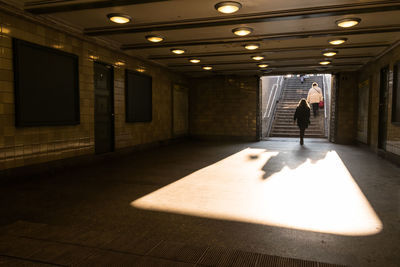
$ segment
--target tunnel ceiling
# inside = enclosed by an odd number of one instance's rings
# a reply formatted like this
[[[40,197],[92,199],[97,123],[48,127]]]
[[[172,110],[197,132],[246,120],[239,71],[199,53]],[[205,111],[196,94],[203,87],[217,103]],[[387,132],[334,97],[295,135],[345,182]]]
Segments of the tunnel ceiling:
[[[112,41],[128,54],[164,65],[172,70],[194,76],[217,74],[307,73],[326,71],[332,72],[340,70],[352,71],[358,69],[400,41],[400,1],[344,0],[239,0],[241,7],[237,12],[230,14],[219,13],[214,6],[223,1],[213,0],[40,0],[17,1],[21,8],[37,16],[44,16],[79,30],[86,35]],[[128,15],[133,19],[129,23],[119,24],[110,21],[107,16],[111,13],[120,13]],[[350,28],[341,28],[335,23],[342,18],[361,18],[360,24]],[[327,57],[323,56],[323,51],[330,48],[338,51],[331,59],[332,63],[326,67],[321,67],[320,62]],[[249,27],[254,31],[246,36],[237,36],[231,31],[239,27]],[[164,40],[158,43],[149,42],[145,37],[150,35],[162,36]],[[348,38],[344,44],[334,46],[327,42],[336,38]],[[247,50],[244,46],[251,43],[260,44],[257,50]],[[172,47],[186,50],[185,54],[177,55],[171,52]],[[253,55],[260,55],[265,58],[260,61],[252,60]],[[200,59],[200,63],[194,64],[188,61],[192,58]],[[201,69],[205,65],[210,65],[213,69],[208,71]],[[269,67],[259,68],[259,63],[265,63]]]

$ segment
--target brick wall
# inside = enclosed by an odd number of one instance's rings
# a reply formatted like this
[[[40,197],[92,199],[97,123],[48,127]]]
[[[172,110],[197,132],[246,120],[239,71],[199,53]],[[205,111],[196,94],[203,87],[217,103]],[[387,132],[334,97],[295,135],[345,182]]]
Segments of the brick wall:
[[[164,140],[171,138],[171,83],[184,83],[182,77],[172,73],[163,68],[152,65],[104,47],[86,38],[60,31],[42,24],[28,15],[5,12],[0,9],[0,21],[2,32],[0,36],[0,170],[40,163],[83,155],[94,154],[94,99],[93,62],[88,56],[93,55],[97,56],[99,61],[111,64],[121,60],[126,62],[126,66],[122,67],[115,67],[114,75],[115,123],[115,145],[117,149]],[[12,56],[12,37],[17,38],[41,45],[60,49],[79,56],[80,120],[80,124],[75,126],[37,127],[15,127],[14,92]],[[153,77],[153,121],[149,123],[125,123],[124,76],[125,68],[133,70],[140,68]]]
[[[257,140],[256,120],[257,114],[258,88],[259,78],[254,76],[216,76],[205,79],[194,79],[191,81],[192,87],[190,91],[190,135],[198,137],[216,139],[232,139]]]
[[[393,82],[393,65],[400,60],[400,46],[398,46],[379,59],[369,63],[364,68],[359,71],[359,82],[369,80],[370,88],[370,105],[368,135],[369,145],[373,150],[377,151],[378,141],[379,109],[379,100],[380,78],[380,70],[384,67],[389,66],[390,77],[388,93],[388,97],[387,132],[387,143],[386,150],[395,154],[400,155],[400,126],[396,125],[391,122],[392,110]]]

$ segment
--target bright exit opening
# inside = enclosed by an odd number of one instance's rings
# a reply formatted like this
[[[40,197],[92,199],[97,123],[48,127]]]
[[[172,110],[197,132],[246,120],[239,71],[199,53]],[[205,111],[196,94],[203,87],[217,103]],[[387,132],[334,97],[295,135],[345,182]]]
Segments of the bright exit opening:
[[[263,76],[260,81],[261,85],[260,104],[260,130],[261,138],[276,137],[299,137],[299,129],[293,122],[293,116],[297,105],[301,98],[307,98],[308,93],[311,88],[313,83],[317,83],[318,87],[322,91],[323,103],[316,108],[316,116],[313,115],[315,110],[311,107],[311,123],[305,133],[305,138],[325,138],[329,136],[331,115],[331,96],[332,78],[331,74],[299,74],[293,75],[289,74],[284,76]]]

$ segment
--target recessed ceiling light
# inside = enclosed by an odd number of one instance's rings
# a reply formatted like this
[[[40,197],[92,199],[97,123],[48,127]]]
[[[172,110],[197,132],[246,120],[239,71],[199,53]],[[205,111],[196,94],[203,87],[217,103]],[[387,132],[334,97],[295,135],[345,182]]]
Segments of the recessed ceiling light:
[[[240,36],[244,36],[248,35],[253,32],[253,29],[249,27],[238,27],[240,28],[236,28],[231,31],[236,35]]]
[[[345,38],[335,38],[337,39],[332,39],[327,41],[332,45],[339,45],[344,43],[349,39]]]
[[[122,61],[118,61],[114,63],[116,66],[124,66],[125,64],[126,63]]]
[[[58,49],[62,49],[63,47],[64,46],[59,44],[56,44],[52,45],[53,48]]]
[[[264,56],[258,55],[250,57],[254,60],[258,60],[257,61],[265,59],[264,58]]]
[[[148,35],[147,37],[146,35],[146,39],[151,42],[157,43],[163,41],[164,39],[163,37],[159,36],[152,35]]]
[[[259,45],[257,44],[247,44],[246,43],[245,48],[249,50],[254,50],[259,48]]]
[[[346,19],[341,19],[336,21],[337,26],[344,28],[349,28],[354,26],[360,23],[361,19],[357,18],[344,18]]]
[[[268,66],[268,64],[263,63],[261,64],[256,65],[261,68],[267,68]]]
[[[140,67],[136,68],[136,72],[137,71],[142,73],[146,71],[147,70],[143,67]]]
[[[211,70],[212,68],[212,66],[203,66],[202,68],[205,70]]]
[[[181,54],[185,53],[185,50],[184,49],[174,48],[170,50],[172,51],[171,52],[175,53],[176,54]]]
[[[89,55],[89,58],[92,60],[98,60],[99,58],[99,56],[93,55]]]
[[[215,9],[222,13],[229,14],[233,13],[238,11],[242,6],[240,3],[232,1],[225,1],[223,2],[218,3],[215,5]]]
[[[108,14],[107,16],[112,22],[120,24],[124,24],[129,22],[133,19],[129,16],[124,14],[116,13],[110,13],[112,14]]]
[[[339,51],[333,50],[325,50],[324,52],[323,50],[323,55],[329,57],[335,56],[338,52]]]
[[[189,60],[191,63],[195,63],[195,64],[200,62],[200,59],[194,58],[193,58]]]
[[[323,65],[327,65],[331,64],[331,61],[329,60],[324,60],[319,63],[319,64]]]

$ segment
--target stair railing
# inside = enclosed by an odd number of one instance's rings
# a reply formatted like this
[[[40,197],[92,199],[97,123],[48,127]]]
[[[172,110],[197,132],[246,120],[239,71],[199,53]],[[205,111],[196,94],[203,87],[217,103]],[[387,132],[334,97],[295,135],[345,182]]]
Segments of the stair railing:
[[[330,128],[329,126],[330,116],[330,102],[331,82],[331,76],[328,74],[324,74],[322,78],[323,91],[324,95],[324,114],[325,136],[329,136],[329,132]]]
[[[273,85],[268,97],[268,103],[262,118],[263,122],[265,122],[266,130],[266,137],[269,136],[271,131],[273,122],[275,115],[276,106],[280,99],[282,95],[285,80],[284,76],[279,76],[277,82]]]

